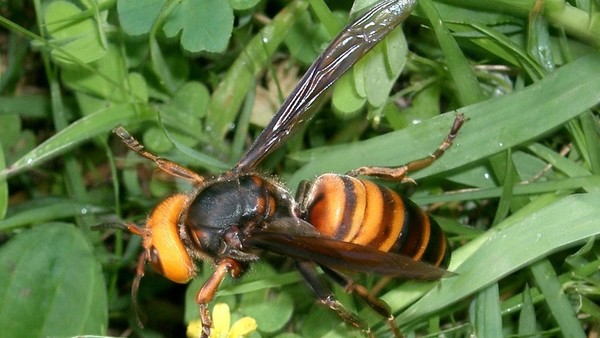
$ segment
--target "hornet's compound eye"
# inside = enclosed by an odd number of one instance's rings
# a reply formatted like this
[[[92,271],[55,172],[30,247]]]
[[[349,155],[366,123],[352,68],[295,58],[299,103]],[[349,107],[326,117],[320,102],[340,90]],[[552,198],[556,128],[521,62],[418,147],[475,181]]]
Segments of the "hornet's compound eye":
[[[178,226],[178,220],[186,204],[188,196],[181,194],[176,194],[162,201],[152,212],[147,220],[146,229],[147,233],[144,236],[144,246],[147,251],[147,258],[151,266],[158,272],[167,278],[178,283],[186,283],[195,276],[195,266],[188,253],[180,237]]]
[[[149,256],[148,261],[149,263],[155,271],[163,275],[165,275],[164,270],[163,272],[162,264],[160,260],[160,256],[158,251],[155,247],[151,247],[149,251]]]

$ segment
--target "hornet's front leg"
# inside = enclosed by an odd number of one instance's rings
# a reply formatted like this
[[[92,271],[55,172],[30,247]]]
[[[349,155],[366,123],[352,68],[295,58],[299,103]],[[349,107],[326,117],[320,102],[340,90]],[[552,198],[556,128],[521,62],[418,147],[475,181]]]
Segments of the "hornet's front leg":
[[[211,333],[212,321],[208,308],[208,304],[213,300],[216,293],[225,276],[229,273],[235,278],[239,277],[243,272],[243,268],[239,262],[230,258],[226,258],[217,263],[217,264],[214,272],[199,291],[196,297],[196,302],[199,308],[200,318],[202,323],[201,338],[209,338]]]
[[[197,186],[204,182],[204,178],[193,171],[179,164],[157,156],[145,150],[143,145],[136,139],[122,126],[119,126],[112,130],[129,148],[144,157],[154,162],[158,167],[160,169],[171,175],[185,179]]]

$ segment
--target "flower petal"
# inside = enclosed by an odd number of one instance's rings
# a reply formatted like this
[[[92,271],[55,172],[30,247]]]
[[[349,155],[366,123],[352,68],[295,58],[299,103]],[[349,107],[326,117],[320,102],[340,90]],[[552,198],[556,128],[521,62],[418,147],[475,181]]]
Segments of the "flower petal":
[[[197,319],[199,320],[194,320],[188,323],[186,334],[188,338],[196,338],[200,337],[201,332],[202,328],[202,324],[201,320]]]
[[[211,338],[213,337],[217,338],[223,336],[229,331],[231,319],[230,313],[230,309],[226,303],[219,303],[214,306],[212,313],[213,325],[211,334]]]
[[[243,317],[235,322],[232,326],[228,334],[228,338],[239,338],[244,336],[256,330],[257,328],[257,324],[254,318],[248,317]]]

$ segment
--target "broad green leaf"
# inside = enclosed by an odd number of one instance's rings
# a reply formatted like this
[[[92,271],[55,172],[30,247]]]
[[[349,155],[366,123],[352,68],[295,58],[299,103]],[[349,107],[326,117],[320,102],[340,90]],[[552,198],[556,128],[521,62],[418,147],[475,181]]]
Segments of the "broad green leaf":
[[[326,29],[324,22],[315,21],[309,11],[305,11],[296,18],[295,24],[288,29],[284,41],[292,57],[302,63],[308,65],[314,61],[323,48],[323,47],[340,28],[337,29],[333,34],[329,34]],[[346,20],[339,15],[334,16],[336,22]]]
[[[210,98],[210,95],[205,85],[199,82],[187,82],[179,88],[170,102],[161,107],[161,117],[165,123],[170,122],[173,126],[180,125],[182,129],[190,131],[190,135],[197,136],[200,125],[200,121],[207,111]]]
[[[296,272],[282,274],[277,272],[268,264],[263,264],[256,262],[248,272],[239,280],[232,282],[232,278],[227,277],[221,286],[213,303],[224,302],[229,303],[230,307],[239,309],[242,315],[257,319],[259,330],[263,331],[273,331],[287,323],[293,310],[293,303],[289,296],[281,288],[286,285],[298,283],[303,278]],[[198,319],[198,309],[195,299],[197,293],[214,270],[203,265],[203,270],[188,286],[186,293],[185,320]],[[264,301],[265,297],[272,297],[278,299],[276,304]],[[239,305],[235,305],[235,299],[240,299]],[[235,295],[243,295],[241,299]]]
[[[281,333],[274,337],[275,338],[302,338],[303,336],[297,334],[291,333]]]
[[[366,55],[346,74],[336,82],[332,94],[332,103],[342,119],[353,116],[367,101],[372,111],[381,108],[388,101],[390,91],[401,72],[406,61],[407,47],[402,29],[395,29],[384,40]]]
[[[161,130],[157,127],[149,128],[144,132],[143,143],[149,150],[160,153],[165,152],[172,148],[173,144],[180,143],[187,147],[192,147],[196,145],[200,142],[208,142],[197,132],[204,129],[200,119],[206,114],[210,97],[208,90],[204,84],[192,81],[184,83],[174,94],[173,98],[165,104],[159,107],[161,123],[173,130],[172,134],[177,137],[177,142],[171,143],[169,135],[165,135],[166,131]]]
[[[376,46],[352,67],[350,71],[339,79],[333,87],[332,96],[332,103],[339,116],[344,118],[353,117],[365,103],[369,103],[370,118],[378,118],[384,105],[388,102],[390,90],[395,83],[404,66],[408,49],[402,28],[397,28],[386,36],[381,43]],[[351,11],[355,12],[372,5],[374,1],[356,1]]]
[[[104,111],[111,106],[120,106],[129,101],[140,103],[145,103],[148,98],[148,89],[144,78],[137,73],[129,73],[122,82],[127,89],[125,91],[118,88],[114,88],[113,94],[108,94],[108,96],[99,96],[83,91],[79,91],[75,92],[75,97],[79,106],[82,115],[89,115],[100,111]],[[100,84],[103,80],[97,77],[92,82],[96,82]]]
[[[356,83],[354,80],[354,73],[359,69],[355,66],[337,81],[332,90],[332,105],[334,108],[337,115],[341,117],[348,117],[356,115],[364,105],[366,101],[365,95],[361,95],[357,92]]]
[[[108,322],[108,303],[104,278],[101,267],[96,258],[92,247],[79,230],[69,224],[44,224],[22,232],[0,247],[0,325],[4,337],[41,337],[56,336],[101,335],[106,334]]]
[[[201,269],[192,281],[187,285],[185,297],[185,310],[184,321],[188,323],[193,320],[197,320],[199,317],[198,304],[195,302],[196,296],[199,291],[210,277],[214,271],[214,266],[209,262],[206,264],[201,264]],[[235,308],[236,301],[234,297],[221,297],[217,294],[216,300],[209,304],[210,308],[217,302],[222,303],[227,303],[232,309]],[[232,278],[225,278],[221,284],[220,289],[226,288],[227,286],[231,285]]]
[[[261,0],[229,0],[229,2],[231,6],[234,10],[246,10],[251,8],[257,5],[260,1]]]
[[[134,36],[148,34],[159,14],[165,0],[117,0],[117,9],[119,17],[119,24],[126,34]]]
[[[389,92],[396,81],[405,64],[408,50],[402,29],[398,28],[388,34],[388,36],[374,49],[378,52],[370,51],[374,53],[370,58],[368,54],[364,59],[366,63],[364,77],[365,90],[369,104],[374,107],[380,107],[384,105],[389,98]]]
[[[167,18],[163,30],[168,37],[174,37],[181,33],[180,41],[183,48],[187,51],[193,53],[197,53],[203,51],[217,53],[224,51],[228,44],[231,34],[234,20],[233,11],[228,1],[216,0],[182,0]]]
[[[45,21],[48,32],[52,38],[51,42],[56,46],[61,47],[52,50],[52,55],[57,62],[68,64],[72,64],[76,62],[75,58],[83,63],[87,63],[95,61],[105,56],[106,50],[101,37],[101,33],[98,29],[99,26],[92,17],[82,18],[78,17],[84,13],[75,5],[66,1],[53,1],[47,7],[45,11]]]
[[[153,126],[146,129],[143,134],[142,139],[142,143],[147,150],[154,153],[165,153],[169,151],[173,148],[173,145],[163,131],[157,126]]]
[[[175,53],[171,50],[167,49],[164,54],[161,49],[156,36],[151,34],[150,43],[150,52],[153,72],[160,78],[158,80],[161,85],[169,95],[173,95],[187,80],[189,76],[190,68],[189,64],[182,54]]]
[[[284,273],[273,273],[269,270],[270,275],[265,275],[262,271],[267,269],[264,266],[269,264],[263,264],[257,263],[249,274],[249,276],[247,276],[239,282],[229,286],[220,289],[218,294],[220,298],[222,296],[238,295],[251,292],[273,288],[280,288],[284,286],[304,281],[300,275],[295,271]]]
[[[260,330],[266,332],[275,332],[279,330],[290,320],[294,307],[293,301],[287,293],[278,291],[272,290],[260,291],[245,293],[240,306],[243,310],[245,315],[253,317],[255,319]]]
[[[124,66],[121,53],[112,45],[104,58],[93,65],[95,72],[91,73],[89,70],[78,67],[70,67],[63,70],[62,74],[62,78],[65,84],[70,88],[78,92],[82,92],[111,102],[120,103],[136,101],[140,103],[147,101],[148,95],[145,80],[138,73],[128,74]]]
[[[245,49],[230,67],[224,78],[219,84],[213,93],[207,117],[207,126],[214,134],[216,139],[221,139],[230,129],[249,89],[253,88],[252,84],[256,76],[263,71],[271,57],[285,37],[288,31],[309,5],[304,1],[293,1],[283,10],[247,44]]]

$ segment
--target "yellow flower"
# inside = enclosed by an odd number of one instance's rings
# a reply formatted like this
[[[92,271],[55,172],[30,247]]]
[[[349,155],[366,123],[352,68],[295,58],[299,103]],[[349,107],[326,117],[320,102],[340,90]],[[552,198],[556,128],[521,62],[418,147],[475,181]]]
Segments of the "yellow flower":
[[[212,314],[213,323],[210,338],[242,338],[255,331],[257,327],[256,321],[250,317],[244,317],[238,320],[230,326],[231,319],[230,310],[227,304],[223,303],[219,303],[214,306]],[[187,337],[192,338],[196,338],[200,337],[202,325],[200,320],[195,320],[190,322],[187,328]]]

